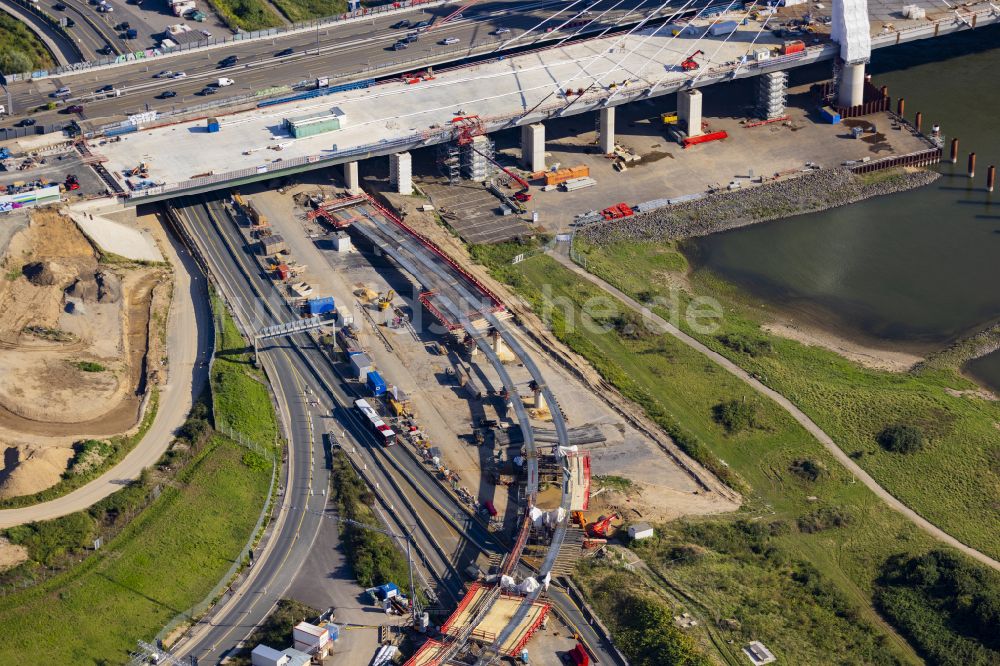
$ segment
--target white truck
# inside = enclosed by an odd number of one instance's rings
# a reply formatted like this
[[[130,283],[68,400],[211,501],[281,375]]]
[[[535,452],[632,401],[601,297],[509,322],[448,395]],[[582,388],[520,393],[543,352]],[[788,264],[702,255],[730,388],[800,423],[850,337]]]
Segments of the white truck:
[[[217,87],[225,87],[233,85],[235,82],[232,78],[222,77],[217,80]]]

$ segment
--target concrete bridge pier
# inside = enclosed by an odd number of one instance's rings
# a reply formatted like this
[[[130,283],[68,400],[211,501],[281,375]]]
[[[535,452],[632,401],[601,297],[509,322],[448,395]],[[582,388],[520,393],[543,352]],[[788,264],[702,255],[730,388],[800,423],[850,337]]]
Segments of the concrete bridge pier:
[[[413,195],[412,174],[412,160],[409,152],[401,152],[390,155],[390,182],[396,189],[397,193],[405,195]]]
[[[702,133],[702,93],[696,89],[681,90],[677,94],[677,106],[679,119],[686,128],[687,134],[691,137],[700,136]]]
[[[614,152],[615,142],[615,107],[604,107],[599,112],[599,145],[602,154],[609,154]]]
[[[534,172],[546,170],[545,157],[545,126],[541,123],[521,126],[521,163],[527,170]]]
[[[345,187],[351,195],[356,195],[361,193],[359,177],[359,165],[357,161],[351,161],[343,164]]]
[[[841,79],[839,85],[838,104],[842,107],[851,107],[860,105],[864,103],[864,95],[865,67],[864,63],[849,65],[844,65],[841,74]]]

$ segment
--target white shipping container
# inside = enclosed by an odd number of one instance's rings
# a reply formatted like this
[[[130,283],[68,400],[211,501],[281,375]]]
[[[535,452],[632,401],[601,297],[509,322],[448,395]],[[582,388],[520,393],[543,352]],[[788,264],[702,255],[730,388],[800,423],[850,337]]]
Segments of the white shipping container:
[[[329,640],[329,634],[326,629],[307,622],[301,622],[293,628],[293,638],[296,649],[307,651],[311,648],[322,648]]]
[[[709,32],[712,36],[718,36],[731,34],[738,29],[739,23],[735,21],[726,21],[722,22],[718,22],[710,27]]]

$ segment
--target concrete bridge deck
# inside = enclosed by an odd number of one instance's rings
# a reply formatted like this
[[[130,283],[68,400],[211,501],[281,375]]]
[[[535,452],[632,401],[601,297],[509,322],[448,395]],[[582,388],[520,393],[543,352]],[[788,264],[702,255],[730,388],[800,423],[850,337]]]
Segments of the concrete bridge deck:
[[[438,73],[434,80],[413,84],[398,82],[221,117],[221,132],[208,134],[204,119],[144,130],[124,136],[121,141],[93,147],[96,152],[107,157],[106,169],[118,175],[144,161],[150,166],[149,180],[157,185],[131,194],[136,204],[185,192],[202,191],[443,142],[453,138],[451,119],[458,115],[480,115],[491,130],[534,122],[556,115],[570,115],[695,86],[797,66],[834,57],[839,47],[820,34],[804,53],[741,64],[744,55],[781,44],[764,21],[749,21],[729,38],[681,34],[651,28],[629,36],[606,37]],[[897,19],[894,31],[884,32],[882,20],[873,19],[874,49],[995,22],[1000,12],[988,2],[970,6],[936,12],[937,21],[925,20],[904,28]],[[282,129],[282,119],[326,111],[336,106],[346,114],[346,128],[295,140]],[[697,71],[683,71],[679,64],[695,50],[702,50]],[[561,91],[587,89],[583,97],[565,97]],[[723,20],[743,19],[744,13],[733,12]],[[696,22],[704,28],[712,23],[705,19]]]

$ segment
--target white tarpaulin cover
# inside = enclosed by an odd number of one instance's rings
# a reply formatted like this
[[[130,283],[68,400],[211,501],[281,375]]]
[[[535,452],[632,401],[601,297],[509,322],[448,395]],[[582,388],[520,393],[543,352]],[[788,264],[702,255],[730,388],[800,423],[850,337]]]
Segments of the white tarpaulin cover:
[[[517,587],[518,592],[523,595],[528,595],[532,593],[540,587],[539,582],[533,577],[528,577],[521,582]]]
[[[868,12],[867,0],[833,0],[833,9],[831,35],[832,40],[840,44],[840,57],[846,64],[857,64],[869,62],[871,51],[871,30]]]

